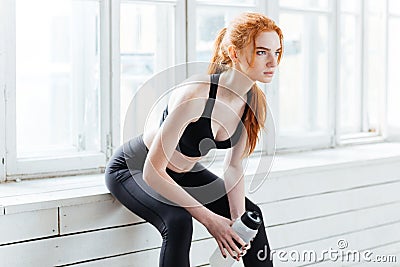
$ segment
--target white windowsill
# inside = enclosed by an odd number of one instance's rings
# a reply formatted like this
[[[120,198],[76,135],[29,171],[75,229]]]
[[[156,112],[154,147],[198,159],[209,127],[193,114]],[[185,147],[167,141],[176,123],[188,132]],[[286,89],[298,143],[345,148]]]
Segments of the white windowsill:
[[[15,213],[75,205],[108,200],[112,198],[104,184],[104,174],[97,174],[95,175],[85,175],[15,182],[11,182],[0,184],[0,216]],[[369,144],[303,152],[279,154],[274,159],[269,177],[280,177],[291,174],[322,170],[328,170],[333,168],[365,165],[371,163],[400,161],[400,143],[395,142],[391,143],[385,143]],[[260,159],[255,158],[249,159],[246,171],[246,177],[252,176]],[[222,162],[211,165],[209,169],[220,176],[222,172]],[[268,171],[267,167],[264,171]]]

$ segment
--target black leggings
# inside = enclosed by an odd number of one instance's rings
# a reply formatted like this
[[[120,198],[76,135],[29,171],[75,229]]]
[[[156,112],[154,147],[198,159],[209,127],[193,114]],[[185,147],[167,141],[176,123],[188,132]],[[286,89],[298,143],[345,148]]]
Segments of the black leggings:
[[[127,142],[116,151],[108,163],[105,172],[106,185],[114,197],[131,211],[156,227],[163,239],[159,261],[159,267],[190,267],[189,254],[193,230],[191,214],[184,208],[161,201],[162,197],[158,194],[144,182],[142,175],[143,167],[148,151],[140,135]],[[177,173],[168,168],[166,170],[168,174],[192,196],[203,204],[201,194],[198,190],[194,193],[189,192],[190,187],[198,187],[213,182],[214,189],[221,192],[222,197],[212,202],[207,203],[203,205],[215,213],[230,219],[229,203],[225,191],[224,181],[198,163],[192,168],[198,170],[184,173]],[[261,267],[273,266],[269,258],[270,250],[264,224],[263,222],[249,249],[243,257],[244,267]],[[246,197],[245,204],[246,210],[252,210],[261,213],[260,208]],[[263,251],[260,258],[256,254],[261,250]],[[209,191],[204,191],[202,195],[207,195]]]

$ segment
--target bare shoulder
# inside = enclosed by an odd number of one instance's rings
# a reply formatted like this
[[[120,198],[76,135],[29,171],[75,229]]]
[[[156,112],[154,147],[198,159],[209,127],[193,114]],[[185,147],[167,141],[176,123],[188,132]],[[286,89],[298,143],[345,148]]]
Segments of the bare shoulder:
[[[176,87],[176,89],[172,93],[169,100],[168,107],[169,112],[171,112],[178,106],[184,104],[192,104],[194,108],[198,109],[199,105],[204,105],[208,97],[209,79],[209,75],[194,75],[191,76]]]

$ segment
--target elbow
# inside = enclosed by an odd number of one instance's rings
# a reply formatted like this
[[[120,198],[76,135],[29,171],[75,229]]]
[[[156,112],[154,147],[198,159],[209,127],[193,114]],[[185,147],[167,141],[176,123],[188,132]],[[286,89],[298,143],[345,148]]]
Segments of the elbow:
[[[143,168],[143,179],[147,185],[151,186],[152,180],[151,182],[152,178],[151,180],[152,175],[150,175],[151,169],[150,171],[149,165],[147,160],[146,160],[144,165]]]
[[[152,164],[148,161],[146,161],[143,168],[143,179],[147,185],[148,185],[154,189],[159,183],[160,175],[161,175],[159,172],[157,167]]]
[[[226,166],[225,165],[225,169],[229,172],[239,173],[243,173],[243,167],[241,163],[237,164],[230,164]]]
[[[149,169],[149,168],[144,167],[143,170],[143,179],[145,183],[151,187],[152,187],[153,181],[152,182],[153,175],[149,174],[152,172]]]

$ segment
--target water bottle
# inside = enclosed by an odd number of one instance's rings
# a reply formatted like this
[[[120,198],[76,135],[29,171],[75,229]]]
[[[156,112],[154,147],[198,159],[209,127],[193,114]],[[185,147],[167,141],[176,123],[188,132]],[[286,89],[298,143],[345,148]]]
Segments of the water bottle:
[[[233,223],[232,228],[246,244],[250,244],[250,241],[254,238],[258,231],[258,229],[261,224],[261,219],[259,214],[255,211],[246,211],[242,216]],[[235,261],[228,253],[226,258],[223,257],[220,250],[218,246],[210,258],[210,267],[228,267],[233,265]]]

